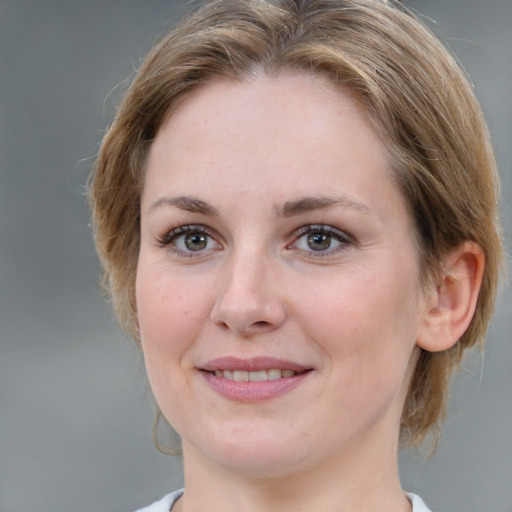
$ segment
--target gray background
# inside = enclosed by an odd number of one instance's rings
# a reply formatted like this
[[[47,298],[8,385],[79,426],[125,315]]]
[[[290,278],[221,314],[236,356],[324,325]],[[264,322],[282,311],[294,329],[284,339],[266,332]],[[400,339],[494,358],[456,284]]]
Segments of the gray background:
[[[158,454],[151,441],[152,407],[138,350],[123,339],[96,283],[98,267],[88,225],[88,215],[83,190],[98,144],[122,89],[117,87],[137,65],[155,36],[190,7],[186,3],[158,0],[5,0],[0,5],[0,511],[9,512],[127,511],[148,503],[180,485],[180,459]],[[478,354],[466,361],[455,386],[443,440],[434,459],[426,463],[414,453],[401,454],[401,473],[404,488],[419,493],[436,511],[512,512],[512,292],[509,284],[502,291],[497,317],[490,332],[485,359]],[[493,133],[503,182],[503,213],[509,254],[512,228],[512,0],[418,0],[410,4],[438,22],[432,25],[456,51],[472,77]]]

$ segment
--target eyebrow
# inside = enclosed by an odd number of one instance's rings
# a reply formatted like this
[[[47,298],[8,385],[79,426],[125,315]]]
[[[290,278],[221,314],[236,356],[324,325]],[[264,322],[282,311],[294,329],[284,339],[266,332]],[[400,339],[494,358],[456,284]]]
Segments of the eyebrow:
[[[277,215],[285,217],[290,217],[317,210],[327,209],[334,206],[340,206],[356,210],[365,213],[374,215],[377,213],[361,202],[345,196],[333,197],[322,196],[318,197],[310,196],[301,198],[295,201],[287,201],[281,206],[275,206],[275,211]],[[163,196],[154,201],[148,209],[148,214],[163,206],[172,206],[185,211],[210,216],[220,216],[219,210],[205,201],[196,198],[184,196],[171,197]]]
[[[348,197],[341,196],[339,197],[304,197],[296,201],[288,201],[280,208],[276,208],[276,211],[284,217],[289,217],[316,210],[326,209],[335,206],[341,206],[374,215],[376,212],[363,203]]]
[[[211,216],[219,216],[219,211],[214,207],[210,205],[206,202],[199,199],[184,196],[172,197],[163,196],[154,201],[150,206],[148,210],[148,214],[163,206],[172,206],[185,211]]]

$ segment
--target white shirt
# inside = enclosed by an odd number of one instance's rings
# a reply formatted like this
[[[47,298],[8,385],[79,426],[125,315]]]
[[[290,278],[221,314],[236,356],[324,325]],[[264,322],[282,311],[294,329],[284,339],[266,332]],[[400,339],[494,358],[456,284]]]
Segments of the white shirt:
[[[169,512],[174,503],[183,495],[183,488],[166,496],[162,499],[144,508],[138,510],[135,512]],[[412,506],[412,512],[431,512],[420,497],[411,493],[406,493],[406,495],[411,502]]]

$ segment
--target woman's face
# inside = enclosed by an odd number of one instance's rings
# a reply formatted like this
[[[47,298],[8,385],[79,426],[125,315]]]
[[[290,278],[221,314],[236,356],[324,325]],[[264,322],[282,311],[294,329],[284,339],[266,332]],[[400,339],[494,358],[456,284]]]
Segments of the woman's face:
[[[404,202],[394,182],[384,148],[362,111],[350,96],[319,78],[298,74],[283,74],[276,78],[261,76],[248,83],[212,82],[188,97],[162,127],[151,148],[141,206],[141,245],[137,272],[136,291],[142,347],[152,388],[161,410],[183,438],[185,456],[251,475],[281,475],[362,453],[384,453],[396,449],[400,416],[407,385],[416,359],[415,343],[420,335],[427,306],[421,291],[413,233]]]

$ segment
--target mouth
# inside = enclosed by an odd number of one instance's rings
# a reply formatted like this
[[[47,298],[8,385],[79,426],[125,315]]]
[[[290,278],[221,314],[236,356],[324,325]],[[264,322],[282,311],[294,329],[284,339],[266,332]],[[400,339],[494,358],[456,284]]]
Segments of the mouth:
[[[277,380],[283,378],[289,378],[304,372],[298,372],[288,369],[282,369],[272,368],[270,369],[254,371],[236,370],[217,370],[211,373],[217,377],[232,381],[243,382],[259,382],[271,380]]]
[[[313,372],[313,368],[309,368],[297,363],[270,358],[256,358],[248,360],[230,357],[225,357],[213,360],[200,368],[200,372],[212,389],[224,397],[234,401],[249,402],[268,400],[291,391],[305,381],[307,376]]]

